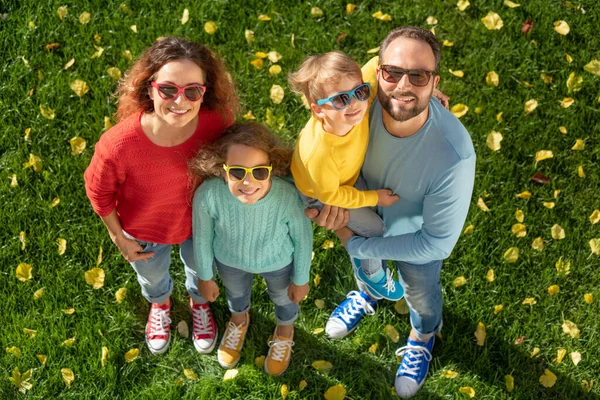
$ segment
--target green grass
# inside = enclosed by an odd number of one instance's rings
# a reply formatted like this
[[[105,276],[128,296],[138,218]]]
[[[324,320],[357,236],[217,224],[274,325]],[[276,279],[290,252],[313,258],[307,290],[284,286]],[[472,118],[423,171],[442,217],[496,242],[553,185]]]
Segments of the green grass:
[[[141,296],[134,272],[117,251],[85,197],[82,175],[104,126],[104,117],[115,113],[114,82],[105,70],[114,66],[125,72],[132,64],[121,53],[129,49],[135,58],[159,36],[182,35],[206,44],[225,58],[239,87],[243,106],[263,122],[268,108],[286,121],[278,132],[291,143],[309,116],[287,85],[286,76],[306,55],[340,48],[363,64],[390,28],[407,23],[425,27],[429,15],[437,17],[437,38],[455,43],[443,49],[440,87],[457,103],[467,104],[469,112],[460,119],[470,131],[478,157],[475,190],[467,224],[476,226],[472,234],[463,235],[441,273],[445,299],[443,339],[436,343],[431,371],[418,399],[467,398],[458,388],[470,385],[479,399],[572,399],[586,397],[580,386],[582,379],[596,381],[588,399],[600,396],[599,258],[590,254],[588,240],[600,236],[600,224],[592,225],[587,217],[600,206],[598,190],[600,78],[582,70],[591,59],[600,59],[600,5],[594,0],[581,1],[585,14],[559,1],[529,0],[515,10],[502,5],[502,0],[476,0],[464,13],[457,10],[455,1],[361,1],[351,15],[345,16],[346,2],[326,0],[300,4],[283,1],[191,1],[186,3],[126,1],[133,14],[123,13],[119,1],[1,2],[0,12],[9,16],[0,22],[0,116],[0,202],[0,296],[2,307],[1,347],[19,347],[21,358],[3,351],[0,356],[0,398],[153,399],[279,399],[282,384],[290,388],[288,399],[321,398],[328,387],[342,383],[349,399],[389,399],[397,364],[393,351],[405,341],[411,324],[389,304],[380,304],[374,317],[365,319],[358,330],[344,341],[331,341],[311,331],[324,326],[330,312],[354,286],[347,255],[339,244],[326,251],[320,245],[333,234],[315,229],[315,257],[311,274],[323,277],[303,304],[291,367],[281,378],[270,378],[254,365],[254,358],[267,353],[266,341],[274,327],[272,306],[259,279],[254,289],[251,325],[236,380],[225,382],[215,355],[203,356],[196,353],[190,340],[175,334],[168,354],[153,357],[145,347],[143,332],[149,306]],[[175,281],[173,321],[189,320],[182,265],[175,257],[172,270]],[[279,51],[283,72],[274,78],[268,74],[269,62],[259,71],[250,64],[255,51]],[[99,248],[103,249],[104,288],[95,290],[84,281],[84,272],[95,266]],[[22,373],[33,367],[32,389],[23,396],[7,379],[16,366]],[[479,20],[492,10],[501,15],[505,27],[489,32]],[[527,237],[518,239],[511,232],[516,209],[524,211]],[[223,295],[213,306],[221,333],[229,316]],[[558,348],[581,352],[582,360],[576,367],[567,356],[560,365],[555,360]],[[566,81],[571,71],[584,77],[581,92],[567,94]],[[582,336],[575,340],[561,332],[563,318],[577,323]],[[80,99],[68,86],[75,78],[85,80],[92,90]],[[17,281],[15,271],[19,262],[33,265],[33,280]],[[493,129],[504,136],[499,153],[486,147],[486,137]],[[286,88],[285,100],[277,106],[268,99],[272,83]],[[68,140],[78,135],[88,142],[82,155],[72,156]],[[41,173],[21,167],[32,152],[44,161]],[[537,381],[547,367],[558,377],[555,387],[545,388]],[[479,321],[488,328],[485,346],[476,346],[473,334]],[[335,365],[328,376],[312,369],[311,362],[322,359]],[[572,262],[570,275],[558,276],[554,264],[561,257]],[[567,20],[572,32],[563,37],[552,30],[554,20]],[[392,343],[381,329],[391,323],[401,334],[400,343]],[[184,368],[193,368],[200,380],[177,385]],[[504,251],[518,246],[521,258],[511,265],[503,260]],[[549,229],[558,222],[566,231],[565,240],[552,240]],[[494,69],[501,79],[498,88],[485,85],[485,75]],[[529,178],[537,171],[552,178],[548,185],[533,184]],[[66,388],[59,370],[71,367],[76,380]],[[535,164],[535,152],[552,149],[555,158]],[[529,116],[522,110],[526,100],[536,98],[540,106]],[[127,364],[122,356],[131,348],[140,348],[140,358]],[[57,117],[50,121],[40,114],[40,104],[54,108]],[[219,27],[214,37],[203,32],[203,24],[212,19]],[[113,295],[121,286],[129,289],[125,302],[117,304]],[[370,16],[380,9],[394,18],[392,22],[379,21]],[[541,252],[531,249],[531,241],[541,235],[546,248]],[[536,23],[529,36],[519,30],[528,17]],[[108,364],[103,369],[99,359],[103,345],[110,349]],[[58,256],[56,238],[67,239],[67,253]],[[505,391],[504,375],[514,376],[514,392]],[[244,29],[254,30],[256,39],[251,46],[244,40]],[[563,97],[575,97],[575,104],[566,110],[559,105]],[[91,22],[82,26],[77,18],[83,11],[91,12]],[[585,140],[585,151],[571,151],[577,137]],[[448,368],[459,373],[456,379],[444,379],[440,373]],[[60,5],[68,6],[68,15],[61,21],[55,12]],[[560,189],[554,210],[542,206]],[[484,213],[475,204],[481,196],[492,211]],[[309,9],[319,6],[325,15],[313,20]],[[456,289],[452,281],[462,275],[468,280],[466,285]],[[549,296],[546,289],[553,284],[561,286],[559,295]],[[184,26],[180,22],[184,7],[189,9],[190,21]],[[526,189],[534,195],[528,201],[514,196]],[[102,56],[93,60],[94,44],[105,48]],[[488,269],[493,268],[497,279],[490,283],[485,280]],[[29,339],[22,328],[37,329],[37,337]],[[465,71],[462,80],[448,73],[448,69]],[[537,299],[533,307],[520,304],[528,296]],[[554,82],[545,85],[539,73],[551,75]],[[63,340],[76,337],[73,347],[60,346]],[[42,367],[35,354],[46,354],[47,365]],[[43,287],[46,293],[36,301],[32,293]],[[594,294],[593,304],[584,303],[584,293]],[[325,299],[326,308],[319,310],[313,300]],[[20,231],[26,232],[26,247],[21,250]],[[45,51],[45,44],[61,43],[54,51]],[[72,57],[77,61],[68,71],[62,68]],[[258,21],[258,14],[269,14],[271,22]],[[495,317],[492,310],[500,303],[505,309]],[[534,346],[542,349],[537,357],[529,358]],[[11,175],[16,174],[18,187],[10,187]],[[307,380],[308,388],[298,391],[299,381]],[[49,208],[54,197],[62,200],[56,208]],[[29,141],[24,140],[25,129],[32,128]],[[73,315],[63,314],[62,309],[76,308]],[[367,351],[375,342],[380,346],[375,353]],[[349,35],[338,44],[335,39],[342,33]],[[587,176],[576,175],[581,164]],[[503,111],[503,122],[495,119]]]

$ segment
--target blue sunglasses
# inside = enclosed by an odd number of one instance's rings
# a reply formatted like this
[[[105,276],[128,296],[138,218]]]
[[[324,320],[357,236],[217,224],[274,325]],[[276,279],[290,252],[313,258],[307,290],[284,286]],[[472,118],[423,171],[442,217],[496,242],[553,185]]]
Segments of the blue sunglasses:
[[[363,102],[369,99],[370,95],[370,83],[364,83],[347,92],[341,92],[334,95],[329,98],[318,100],[316,104],[320,106],[330,102],[335,110],[341,110],[347,108],[351,104],[351,100],[353,96],[357,101]]]

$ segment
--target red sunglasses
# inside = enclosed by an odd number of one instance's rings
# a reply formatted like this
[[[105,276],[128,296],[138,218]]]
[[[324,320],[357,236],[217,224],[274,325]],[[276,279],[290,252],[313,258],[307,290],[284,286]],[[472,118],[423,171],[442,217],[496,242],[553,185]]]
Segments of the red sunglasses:
[[[171,83],[159,83],[152,81],[151,84],[154,88],[156,88],[160,97],[165,100],[171,100],[177,98],[181,92],[187,100],[191,102],[199,101],[204,95],[206,91],[206,86],[194,84],[182,87],[176,85]]]

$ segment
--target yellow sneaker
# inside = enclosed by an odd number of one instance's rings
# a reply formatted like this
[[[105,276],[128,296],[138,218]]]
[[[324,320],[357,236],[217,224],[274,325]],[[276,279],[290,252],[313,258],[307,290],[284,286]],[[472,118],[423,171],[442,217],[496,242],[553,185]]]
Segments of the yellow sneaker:
[[[293,332],[290,338],[282,337],[277,335],[277,328],[276,328],[271,341],[268,342],[270,348],[264,363],[264,369],[266,373],[272,376],[278,376],[284,373],[287,369],[289,365],[291,357],[293,343]]]
[[[227,328],[222,338],[221,343],[218,349],[218,363],[224,368],[233,368],[238,362],[240,358],[242,349],[249,323],[249,314],[246,312],[246,322],[242,325],[236,325],[229,320]]]

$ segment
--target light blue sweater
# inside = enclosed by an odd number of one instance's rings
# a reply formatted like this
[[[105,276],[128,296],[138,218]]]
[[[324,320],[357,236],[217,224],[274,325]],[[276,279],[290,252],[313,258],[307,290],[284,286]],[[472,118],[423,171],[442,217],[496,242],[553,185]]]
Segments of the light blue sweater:
[[[386,228],[385,237],[367,238],[356,236],[348,240],[347,249],[350,256],[360,259],[379,259],[396,260],[419,264],[447,258],[458,240],[468,212],[474,181],[476,156],[469,134],[463,125],[433,97],[429,105],[429,116],[424,126],[414,135],[404,138],[398,138],[389,134],[382,122],[382,107],[377,99],[372,106],[370,117],[370,140],[362,171],[369,189],[391,188],[401,199],[393,205],[385,208],[377,207],[378,214],[383,218]]]
[[[293,282],[297,285],[303,285],[309,281],[309,273],[312,255],[312,226],[310,221],[304,214],[305,207],[296,188],[292,185],[273,176],[271,188],[265,197],[253,204],[244,204],[232,195],[223,179],[215,178],[204,181],[196,191],[193,202],[193,228],[194,252],[198,277],[203,280],[213,279],[213,258],[228,266],[252,273],[272,272],[284,268],[293,261],[294,265],[294,273]]]

